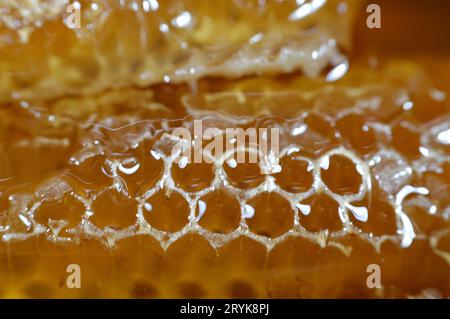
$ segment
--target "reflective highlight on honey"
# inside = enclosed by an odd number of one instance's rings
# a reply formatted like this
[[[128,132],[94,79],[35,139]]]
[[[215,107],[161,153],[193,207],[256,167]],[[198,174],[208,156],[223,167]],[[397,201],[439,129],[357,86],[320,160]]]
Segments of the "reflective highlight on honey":
[[[449,31],[434,29],[430,22],[448,26],[448,4],[428,4],[418,1],[380,1],[382,24],[379,30],[366,27],[367,4],[362,1],[121,1],[77,1],[69,12],[64,1],[6,1],[0,5],[0,178],[0,298],[446,298],[450,296],[450,88]],[[227,139],[226,129],[277,130],[278,154],[257,151],[274,135],[261,134],[256,142],[244,140],[242,163],[236,150],[219,154],[202,144],[201,164],[173,156],[177,143],[196,144],[197,139],[184,140],[175,132],[182,127],[195,135],[195,122],[202,122],[202,133],[214,128],[217,145],[238,144],[239,138]],[[394,43],[404,35],[392,26],[407,19],[416,19],[417,39]],[[68,265],[78,265],[82,275],[80,288],[68,285]],[[373,288],[368,282],[370,265],[380,266],[381,285]],[[69,28],[67,23],[79,9],[80,27]],[[248,160],[257,153],[257,162]]]

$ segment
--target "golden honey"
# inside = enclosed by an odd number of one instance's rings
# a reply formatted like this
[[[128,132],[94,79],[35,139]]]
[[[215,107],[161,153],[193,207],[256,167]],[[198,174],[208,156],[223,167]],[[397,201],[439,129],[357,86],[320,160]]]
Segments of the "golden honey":
[[[378,30],[366,28],[367,4],[361,1],[221,1],[80,1],[81,28],[70,29],[67,25],[68,13],[62,1],[54,0],[34,6],[27,1],[3,1],[0,7],[0,174],[0,298],[447,298],[450,294],[450,101],[448,29],[431,26],[448,27],[448,4],[430,4],[418,1],[381,1],[382,27]],[[279,133],[279,160],[276,165],[266,153],[255,162],[238,162],[235,151],[201,163],[176,161],[172,154],[177,128],[192,132],[198,119],[207,128],[277,129]],[[380,266],[382,286],[373,288],[368,283],[370,265]],[[80,286],[73,288],[68,284],[72,264],[80,268]],[[397,23],[415,20],[416,40],[402,27]],[[261,142],[244,144],[246,160]]]

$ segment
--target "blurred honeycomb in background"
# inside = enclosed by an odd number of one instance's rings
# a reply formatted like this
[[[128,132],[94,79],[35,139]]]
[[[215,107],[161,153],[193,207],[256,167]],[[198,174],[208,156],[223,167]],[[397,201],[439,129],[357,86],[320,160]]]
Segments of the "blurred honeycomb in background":
[[[333,298],[449,297],[450,293],[450,115],[449,4],[442,1],[378,1],[382,11],[382,29],[366,28],[367,4],[362,1],[315,0],[307,1],[119,1],[105,0],[76,2],[81,14],[81,28],[71,30],[63,23],[68,20],[67,1],[5,1],[0,4],[0,212],[0,298],[108,297],[113,298]],[[176,163],[171,155],[176,128],[194,129],[195,120],[202,120],[203,128],[278,128],[280,132],[280,167],[272,168],[270,158],[260,156],[258,163],[236,163],[234,152],[205,163]],[[366,285],[368,264],[380,264],[382,288],[372,290]],[[81,289],[69,289],[66,283],[70,263],[81,267]],[[253,152],[255,145],[247,145],[246,156]]]

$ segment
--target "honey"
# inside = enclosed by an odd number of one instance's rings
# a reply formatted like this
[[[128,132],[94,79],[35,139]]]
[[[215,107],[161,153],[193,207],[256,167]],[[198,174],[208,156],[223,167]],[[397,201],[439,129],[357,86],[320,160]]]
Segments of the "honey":
[[[434,13],[445,9],[416,1],[405,1],[402,10],[390,1],[381,1],[386,31],[366,29],[363,1],[306,1],[306,8],[294,1],[224,1],[213,5],[211,1],[80,1],[82,28],[70,30],[65,24],[67,16],[61,0],[52,0],[38,10],[27,2],[6,1],[0,5],[0,71],[7,76],[0,78],[0,298],[397,298],[450,297],[450,102],[448,44],[437,45],[448,34],[443,31],[433,33],[426,22],[444,23]],[[195,121],[202,121],[203,131],[211,127],[224,134],[227,128],[278,129],[279,154],[277,160],[272,153],[259,154],[256,162],[248,160],[263,141],[244,141],[244,161],[239,160],[238,150],[210,155],[206,147],[200,148],[202,162],[181,161],[172,154],[181,138],[176,132],[182,127],[195,135]],[[406,56],[395,43],[396,33],[390,33],[394,20],[402,21],[413,15],[427,24],[419,35],[427,46]],[[371,264],[380,266],[382,287],[374,288],[367,284]],[[80,287],[68,286],[71,264],[80,267]],[[348,65],[348,70],[336,77],[337,65]],[[30,14],[25,20],[23,11],[29,6]],[[406,40],[401,46],[417,48]]]

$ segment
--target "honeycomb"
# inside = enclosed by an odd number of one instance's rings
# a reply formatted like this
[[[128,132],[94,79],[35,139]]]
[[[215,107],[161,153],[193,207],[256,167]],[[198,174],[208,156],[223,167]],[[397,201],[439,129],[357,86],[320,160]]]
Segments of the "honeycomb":
[[[353,64],[338,81],[329,81],[334,69],[325,58],[321,67],[276,60],[272,66],[240,64],[238,75],[232,68],[204,66],[203,57],[196,56],[195,65],[206,70],[186,77],[173,78],[176,66],[159,61],[158,54],[174,59],[173,41],[152,44],[164,52],[146,56],[159,67],[148,66],[156,75],[138,83],[139,70],[118,71],[131,60],[103,57],[102,81],[85,73],[80,87],[59,77],[63,72],[68,52],[53,57],[47,51],[35,59],[44,64],[57,61],[55,69],[43,68],[41,81],[26,72],[29,84],[22,86],[10,75],[0,81],[0,91],[7,92],[0,104],[0,298],[432,298],[450,297],[450,100],[448,51],[444,48],[432,57],[423,54],[407,57],[377,52],[378,59],[359,51],[357,55],[337,53]],[[331,17],[332,12],[349,12],[356,5],[341,1],[309,1],[309,5],[325,3],[306,20],[286,23],[285,12],[293,12],[291,3],[245,1],[225,2],[232,14],[243,13],[227,26],[226,9],[218,10],[208,2],[144,1],[150,12],[157,2],[156,22],[170,21],[186,8],[208,32],[207,44],[222,43],[246,43],[256,27],[265,35],[279,28],[286,32],[285,45],[296,45],[292,33],[307,32],[310,22],[345,48],[348,20]],[[57,42],[67,37],[67,50],[78,50],[88,58],[100,58],[85,48],[96,44],[96,36],[111,32],[104,42],[130,49],[123,56],[143,62],[143,50],[125,46],[139,43],[132,32],[120,29],[125,18],[143,15],[144,7],[133,11],[133,2],[95,1],[98,6],[111,3],[110,11],[94,10],[91,2],[79,1],[91,11],[108,12],[93,28],[66,31],[57,25],[63,1],[53,0],[32,13],[33,25],[12,23],[30,5],[28,1],[4,1],[0,27],[27,58],[0,55],[0,67],[21,75],[17,64],[32,62],[33,36],[42,37],[51,29]],[[225,132],[229,128],[278,130],[278,154],[261,152],[261,145],[274,139],[270,135],[217,155],[202,143],[202,163],[184,161],[177,146],[193,143],[176,134],[180,127],[195,135],[198,121],[202,122],[202,135],[211,127],[222,144],[235,143]],[[367,285],[368,265],[380,265],[382,286],[374,290]],[[81,268],[81,287],[73,290],[66,285],[69,264]],[[263,47],[251,49],[240,47],[252,64],[255,55],[268,56]],[[182,40],[195,35],[195,30],[168,35]],[[263,13],[254,21],[250,18],[257,2]],[[216,28],[230,28],[226,39],[219,38]],[[357,36],[355,42],[356,48],[370,46]],[[211,11],[218,15],[218,23],[207,22]],[[71,31],[77,35],[77,39],[60,34]],[[114,49],[106,46],[103,51],[114,55]],[[310,42],[298,52],[309,52]],[[130,33],[130,38],[123,38],[120,32]],[[170,83],[164,83],[165,76],[170,75]],[[240,151],[246,161],[238,161]],[[48,42],[37,41],[40,48]]]
[[[350,30],[357,1],[317,0],[300,5],[295,0],[283,1],[267,1],[247,0],[214,2],[206,0],[171,1],[141,0],[84,0],[69,2],[65,0],[40,1],[17,0],[4,0],[0,5],[0,36],[3,40],[0,44],[0,72],[7,75],[1,79],[0,100],[10,100],[12,91],[27,99],[44,98],[48,99],[73,94],[100,92],[108,88],[135,85],[143,87],[160,82],[173,83],[192,81],[207,76],[239,77],[254,74],[286,72],[301,70],[308,76],[316,76],[325,68],[331,66],[346,66],[348,62],[342,50],[350,46]]]

